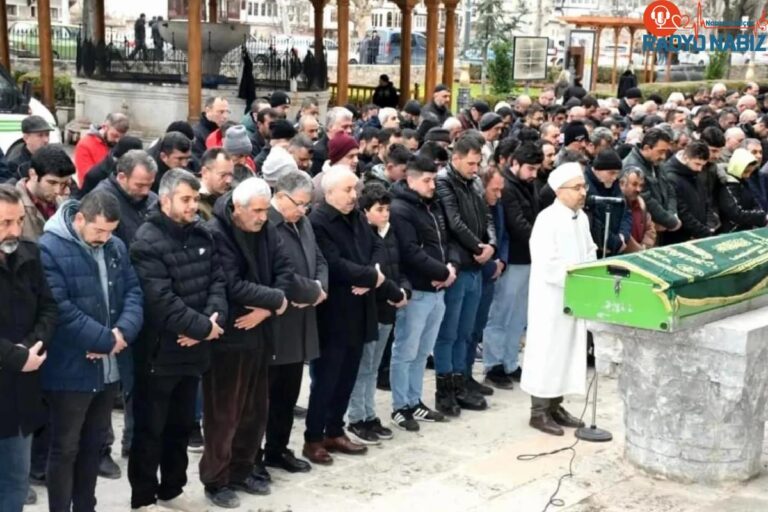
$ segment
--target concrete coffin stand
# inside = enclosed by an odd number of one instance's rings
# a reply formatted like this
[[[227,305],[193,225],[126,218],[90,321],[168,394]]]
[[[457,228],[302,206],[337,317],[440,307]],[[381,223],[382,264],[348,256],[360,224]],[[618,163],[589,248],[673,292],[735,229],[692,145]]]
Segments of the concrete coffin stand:
[[[188,84],[148,84],[82,79],[77,78],[73,82],[76,95],[75,119],[98,124],[102,122],[109,112],[124,112],[129,118],[132,132],[140,133],[142,138],[149,140],[163,134],[170,123],[176,120],[186,120],[188,115]],[[203,89],[202,94],[203,100],[210,96],[220,96],[229,100],[231,113],[230,118],[235,121],[239,121],[245,110],[244,100],[238,98],[238,85],[223,85],[216,89]],[[330,97],[330,90],[323,91],[290,92],[291,107],[288,113],[288,119],[294,119],[303,100],[308,97],[317,97],[320,109],[320,119],[324,119]],[[271,94],[272,90],[256,89],[256,97],[262,97]]]
[[[630,462],[649,473],[684,482],[744,481],[760,474],[765,421],[764,417],[768,387],[768,306],[668,333],[589,322],[589,329],[593,333],[597,357],[613,354],[621,357],[601,364],[604,369],[617,370],[626,430],[625,455]]]

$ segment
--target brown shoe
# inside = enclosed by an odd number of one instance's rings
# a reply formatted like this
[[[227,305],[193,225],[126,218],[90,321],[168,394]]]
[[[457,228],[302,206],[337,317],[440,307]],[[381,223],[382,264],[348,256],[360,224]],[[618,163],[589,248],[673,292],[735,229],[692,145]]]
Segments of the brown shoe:
[[[349,455],[364,455],[367,451],[367,447],[353,442],[345,435],[332,438],[326,438],[324,441],[324,447],[331,452],[337,451]]]
[[[333,463],[333,459],[324,446],[323,442],[312,442],[310,443],[305,443],[302,452],[303,455],[313,463],[324,465],[329,465]]]
[[[551,416],[554,422],[563,427],[574,428],[580,428],[585,426],[584,422],[580,420],[572,415],[566,410],[562,406],[558,406],[557,409],[551,411]]]
[[[530,426],[542,432],[556,436],[563,436],[564,432],[562,428],[556,424],[548,414],[543,414],[530,417],[529,424]]]

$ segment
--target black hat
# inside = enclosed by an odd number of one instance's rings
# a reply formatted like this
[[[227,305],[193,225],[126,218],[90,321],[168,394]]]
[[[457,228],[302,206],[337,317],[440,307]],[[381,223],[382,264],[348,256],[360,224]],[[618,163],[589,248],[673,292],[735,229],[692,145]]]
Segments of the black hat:
[[[270,107],[273,108],[291,104],[291,100],[287,93],[280,91],[275,91],[270,95],[269,99]]]
[[[483,115],[479,122],[479,129],[482,131],[486,131],[491,129],[497,125],[503,122],[502,117],[495,113],[490,112]]]
[[[641,99],[642,97],[642,93],[639,88],[635,87],[633,87],[626,90],[625,97],[631,99]]]
[[[35,133],[50,132],[54,130],[47,121],[40,116],[35,115],[31,115],[22,120],[21,127],[22,133],[27,134]]]
[[[586,141],[588,138],[588,132],[584,124],[580,122],[573,122],[565,126],[564,132],[564,146],[567,146],[573,142],[578,141]]]
[[[175,132],[179,132],[185,135],[189,140],[194,140],[195,136],[194,131],[192,127],[188,122],[184,121],[174,121],[167,126],[166,133]]]
[[[418,117],[421,113],[421,104],[416,100],[410,100],[405,104],[404,108],[404,112]]]
[[[623,164],[621,159],[614,149],[603,149],[595,158],[592,165],[592,168],[597,171],[604,170],[618,171],[622,169]]]
[[[123,136],[112,149],[111,152],[113,157],[118,158],[122,157],[126,153],[131,150],[142,150],[143,146],[142,142],[139,138],[131,136]]]
[[[451,143],[450,132],[446,129],[439,127],[433,127],[428,130],[424,138],[425,142],[428,141],[433,141]]]
[[[483,101],[474,101],[476,102],[472,103],[471,108],[473,108],[477,111],[482,115],[487,113],[491,110],[489,105],[487,102]]]
[[[380,81],[389,82],[390,80],[387,74],[381,74],[379,78]]]
[[[433,94],[440,92],[447,91],[449,91],[449,89],[446,85],[442,84],[438,84],[434,89]]]
[[[292,139],[296,134],[296,130],[293,125],[293,124],[286,120],[282,119],[278,119],[271,122],[269,126],[270,130],[270,138],[273,140],[283,140]]]
[[[572,97],[567,101],[565,102],[563,106],[567,109],[569,109],[576,106],[581,106],[581,102],[582,103],[580,99],[576,97]]]

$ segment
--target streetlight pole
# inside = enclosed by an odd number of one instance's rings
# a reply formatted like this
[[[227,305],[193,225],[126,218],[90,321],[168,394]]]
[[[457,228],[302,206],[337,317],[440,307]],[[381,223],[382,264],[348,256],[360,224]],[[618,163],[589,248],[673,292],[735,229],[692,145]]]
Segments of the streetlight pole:
[[[463,52],[469,51],[471,36],[471,26],[472,4],[472,0],[465,0],[464,33],[463,48]]]

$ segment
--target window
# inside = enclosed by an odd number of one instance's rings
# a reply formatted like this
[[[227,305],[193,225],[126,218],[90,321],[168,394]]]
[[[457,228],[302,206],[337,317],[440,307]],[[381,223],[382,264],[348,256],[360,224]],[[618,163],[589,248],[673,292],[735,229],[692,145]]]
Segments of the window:
[[[252,16],[253,14],[253,3],[249,2],[247,12],[248,16]]]
[[[8,16],[17,16],[18,14],[17,6],[15,5],[6,5],[6,12]]]
[[[31,6],[30,10],[32,19],[33,18],[35,18],[37,14],[36,12],[36,8],[35,6]]]
[[[263,18],[266,14],[266,5],[265,3],[261,3],[261,15]]]
[[[391,11],[387,13],[387,20],[386,25],[387,27],[391,27],[393,26],[393,22],[392,13]]]
[[[56,20],[58,20],[60,16],[59,15],[59,9],[57,8],[52,8],[50,9],[51,15],[51,19]]]

